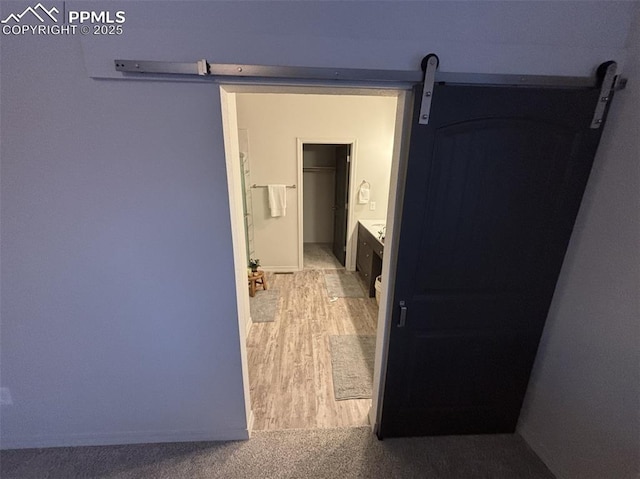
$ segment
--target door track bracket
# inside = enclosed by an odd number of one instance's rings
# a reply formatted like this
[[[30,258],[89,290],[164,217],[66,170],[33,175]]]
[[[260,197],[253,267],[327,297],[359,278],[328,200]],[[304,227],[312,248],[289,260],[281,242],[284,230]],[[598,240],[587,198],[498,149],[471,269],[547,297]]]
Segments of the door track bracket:
[[[593,118],[590,127],[592,129],[597,129],[601,126],[606,109],[606,107],[612,95],[616,81],[616,76],[617,62],[612,61],[601,64],[598,73],[604,73],[599,96],[595,109]]]
[[[425,57],[422,62],[422,67],[425,74],[424,75],[423,87],[421,104],[419,116],[419,124],[428,124],[433,93],[436,71],[439,64],[439,60],[438,56],[432,53]]]

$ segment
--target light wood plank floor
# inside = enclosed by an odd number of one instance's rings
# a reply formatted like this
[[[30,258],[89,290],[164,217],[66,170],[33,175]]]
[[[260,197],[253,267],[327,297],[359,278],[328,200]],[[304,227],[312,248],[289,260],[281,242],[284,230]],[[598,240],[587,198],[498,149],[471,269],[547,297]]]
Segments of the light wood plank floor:
[[[375,334],[378,310],[374,298],[339,298],[333,301],[328,297],[322,270],[307,270],[291,274],[267,274],[269,287],[281,291],[282,300],[275,322],[253,324],[247,341],[252,409],[255,417],[253,430],[304,429],[346,427],[367,425],[371,399],[363,399],[336,401],[334,396],[329,345],[329,336],[339,334]]]

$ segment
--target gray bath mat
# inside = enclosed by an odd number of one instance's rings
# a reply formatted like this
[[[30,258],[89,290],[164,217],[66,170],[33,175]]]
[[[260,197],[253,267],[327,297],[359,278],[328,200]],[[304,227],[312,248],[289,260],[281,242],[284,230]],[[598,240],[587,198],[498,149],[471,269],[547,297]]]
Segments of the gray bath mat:
[[[276,318],[276,314],[278,310],[280,295],[278,290],[269,289],[271,290],[258,290],[254,297],[250,297],[250,311],[252,322],[256,323],[261,322],[273,322]]]
[[[355,273],[347,272],[342,273],[330,272],[325,272],[324,276],[329,298],[342,297],[353,297],[358,298],[365,297],[365,292],[360,284],[359,280],[355,275]]]
[[[355,335],[341,335],[337,336],[330,336],[330,349],[335,400],[358,399],[367,399],[372,397],[372,388],[375,348],[375,336]]]

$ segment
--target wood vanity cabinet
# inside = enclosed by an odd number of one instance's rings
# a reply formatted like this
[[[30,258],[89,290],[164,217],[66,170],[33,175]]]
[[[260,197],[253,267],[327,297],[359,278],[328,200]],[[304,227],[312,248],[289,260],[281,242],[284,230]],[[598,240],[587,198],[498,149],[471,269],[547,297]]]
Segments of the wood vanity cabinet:
[[[356,269],[360,274],[368,289],[369,297],[375,297],[375,280],[377,276],[381,274],[383,252],[384,248],[382,243],[365,228],[362,224],[358,224],[358,240],[356,262]]]

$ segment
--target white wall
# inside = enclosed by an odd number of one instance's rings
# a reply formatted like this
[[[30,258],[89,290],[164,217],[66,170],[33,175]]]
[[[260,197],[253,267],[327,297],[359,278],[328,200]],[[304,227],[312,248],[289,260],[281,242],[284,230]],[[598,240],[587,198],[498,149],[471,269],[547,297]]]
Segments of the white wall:
[[[585,194],[546,325],[520,420],[519,431],[559,478],[602,479],[637,479],[640,475],[640,154],[640,16],[634,34],[629,40],[630,51],[625,74],[629,80],[629,87],[615,96],[602,140]]]
[[[13,391],[14,406],[2,407],[1,447],[129,442],[241,437],[247,425],[241,370],[242,343],[238,325],[219,93],[215,84],[174,81],[98,81],[92,78],[124,78],[112,65],[115,58],[185,61],[241,62],[276,65],[336,66],[360,68],[417,69],[421,58],[431,50],[439,54],[443,71],[456,71],[588,75],[601,61],[623,58],[633,5],[629,2],[156,2],[66,2],[67,9],[120,8],[128,13],[123,35],[107,37],[3,36],[0,42],[1,268],[0,383]],[[598,189],[598,202],[634,201],[634,190],[617,188]],[[585,297],[597,289],[572,275],[564,275],[565,286],[585,290]],[[20,11],[31,3],[0,2],[0,14]],[[608,134],[628,136],[621,121],[611,121]],[[619,297],[616,308],[633,309],[633,297]],[[602,336],[615,349],[620,337]],[[626,265],[638,264],[631,247]],[[582,421],[592,423],[594,415],[584,415]]]
[[[352,204],[352,220],[348,227],[348,238],[353,238],[357,230],[357,219],[385,218],[389,187],[395,116],[397,98],[389,96],[364,96],[342,95],[338,96],[291,94],[239,93],[237,102],[238,108],[238,125],[251,131],[251,182],[263,185],[271,183],[297,184],[297,138],[308,139],[315,143],[325,138],[328,142],[356,140],[356,152],[351,152],[357,167],[351,183],[357,185],[365,178],[371,185],[371,200],[377,203],[375,211],[370,211],[367,205]],[[297,196],[302,189],[287,189],[287,213],[285,217],[270,218],[266,190],[255,192],[253,204],[256,255],[265,269],[292,270],[298,269],[298,236],[299,232]]]

